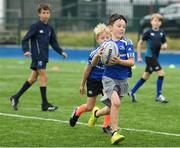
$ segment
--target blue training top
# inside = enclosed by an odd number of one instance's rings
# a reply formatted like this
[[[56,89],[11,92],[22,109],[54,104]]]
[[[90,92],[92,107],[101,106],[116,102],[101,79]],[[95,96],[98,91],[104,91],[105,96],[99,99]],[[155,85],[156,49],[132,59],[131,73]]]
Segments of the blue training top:
[[[102,78],[103,73],[104,71],[104,67],[100,59],[98,63],[98,64],[92,68],[92,69],[88,77],[89,78],[97,80],[101,80]],[[92,60],[95,54],[98,52],[100,45],[99,45],[94,49],[93,49],[89,55],[88,62],[88,64],[92,65]]]
[[[29,42],[30,39],[31,43],[31,48],[32,60],[35,60],[48,61],[49,53],[49,45],[51,45],[54,50],[60,54],[62,54],[63,50],[62,49],[59,45],[57,41],[55,33],[53,28],[48,24],[43,23],[42,21],[39,21],[31,25],[29,30],[26,34],[22,41],[22,48],[24,52],[30,51]]]
[[[153,57],[158,58],[159,56],[160,51],[161,47],[161,44],[166,42],[166,38],[165,34],[163,30],[155,31],[150,28],[151,29],[149,29],[143,34],[142,39],[144,41],[146,41],[146,45],[147,47],[146,51],[145,56],[149,57]]]
[[[104,76],[105,76],[115,79],[122,80],[127,79],[127,78],[132,76],[132,74],[131,67],[125,66],[118,64],[114,64],[116,65],[109,66],[105,66],[105,69],[103,77]],[[115,41],[113,41],[117,44],[119,51],[119,55],[120,59],[126,60],[135,56],[134,54],[134,50],[133,46],[132,41],[127,38],[122,38],[122,39]]]

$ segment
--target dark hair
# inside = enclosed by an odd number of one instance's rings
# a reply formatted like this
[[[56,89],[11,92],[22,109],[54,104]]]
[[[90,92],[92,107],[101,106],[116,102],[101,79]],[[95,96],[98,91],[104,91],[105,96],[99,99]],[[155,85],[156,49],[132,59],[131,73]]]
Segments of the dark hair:
[[[116,13],[117,14],[112,14],[109,18],[109,24],[107,25],[113,25],[116,20],[121,19],[119,20],[124,20],[127,25],[127,21],[126,18],[122,15],[120,15]]]
[[[47,10],[51,11],[50,5],[49,4],[41,3],[43,4],[39,4],[37,8],[37,12],[40,13],[41,13],[42,8],[43,10]]]

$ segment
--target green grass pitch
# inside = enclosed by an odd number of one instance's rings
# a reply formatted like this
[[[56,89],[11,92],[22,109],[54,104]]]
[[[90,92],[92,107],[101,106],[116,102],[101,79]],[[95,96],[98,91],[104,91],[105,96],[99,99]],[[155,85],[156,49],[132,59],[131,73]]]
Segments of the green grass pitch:
[[[47,94],[50,102],[59,106],[58,110],[54,112],[41,112],[41,100],[39,88],[39,81],[34,85],[24,94],[20,100],[18,111],[14,111],[11,107],[9,97],[11,95],[17,91],[28,77],[31,72],[29,68],[30,61],[23,59],[15,59],[1,58],[0,61],[0,147],[29,147],[33,146],[38,147],[42,146],[51,147],[51,146],[58,147],[111,147],[110,140],[110,135],[103,134],[101,126],[97,126],[93,128],[89,128],[86,124],[90,116],[90,113],[84,113],[78,121],[85,124],[77,124],[74,128],[70,127],[68,122],[73,108],[85,102],[87,97],[79,95],[79,86],[82,73],[85,63],[60,61],[50,61],[47,66],[48,78],[48,88]],[[180,92],[180,68],[172,69],[165,68],[166,75],[163,88],[163,94],[167,97],[170,102],[167,104],[162,104],[154,101],[156,89],[156,74],[153,74],[151,78],[137,93],[138,103],[132,103],[129,97],[125,96],[122,101],[121,110],[119,116],[119,124],[122,129],[121,132],[127,138],[117,146],[126,147],[180,147]],[[133,70],[133,77],[129,79],[130,87],[140,78],[144,70],[144,67],[137,67],[137,68]],[[99,100],[100,96],[97,100],[97,104],[100,108],[104,106]],[[103,118],[99,118],[97,125],[101,125],[103,121]]]

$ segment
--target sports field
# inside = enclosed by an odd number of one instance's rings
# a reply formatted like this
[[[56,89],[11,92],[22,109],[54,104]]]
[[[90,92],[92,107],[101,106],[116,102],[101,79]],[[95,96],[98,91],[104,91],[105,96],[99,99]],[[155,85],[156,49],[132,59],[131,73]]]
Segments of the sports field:
[[[87,122],[90,116],[90,113],[83,114],[79,121],[79,123],[73,128],[69,126],[69,120],[72,110],[78,105],[86,101],[86,97],[79,94],[79,85],[82,73],[85,63],[75,62],[51,61],[49,62],[47,67],[48,77],[48,97],[50,102],[59,106],[58,110],[54,112],[42,112],[40,107],[41,103],[41,99],[39,91],[39,86],[38,82],[25,93],[20,100],[19,109],[18,111],[14,111],[11,107],[9,99],[9,96],[16,92],[21,86],[29,75],[30,74],[29,65],[30,60],[6,58],[1,58],[0,61],[0,147],[28,147],[33,146],[37,147],[41,146],[52,147],[83,147],[87,146],[96,147],[111,147],[110,140],[110,135],[104,134],[101,127],[103,117],[99,119],[96,127],[88,129]],[[180,75],[180,68],[173,69],[165,68],[166,75],[163,92],[170,102],[167,104],[162,104],[154,101],[156,86],[156,75],[154,74],[150,80],[138,91],[137,95],[138,99],[138,103],[131,103],[130,99],[127,96],[123,98],[119,121],[122,133],[127,138],[117,146],[126,147],[155,147],[180,147]],[[133,76],[129,81],[131,86],[139,79],[145,67],[138,67],[133,70]],[[103,104],[97,100],[97,105],[103,108]]]

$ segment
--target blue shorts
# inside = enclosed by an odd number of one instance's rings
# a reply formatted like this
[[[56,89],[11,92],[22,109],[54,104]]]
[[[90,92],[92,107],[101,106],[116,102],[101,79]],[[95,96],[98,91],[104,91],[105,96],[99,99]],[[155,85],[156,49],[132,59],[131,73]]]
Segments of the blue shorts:
[[[46,67],[47,61],[43,61],[35,60],[36,61],[32,61],[30,68],[33,70],[36,70],[34,71],[41,69],[46,69]]]

